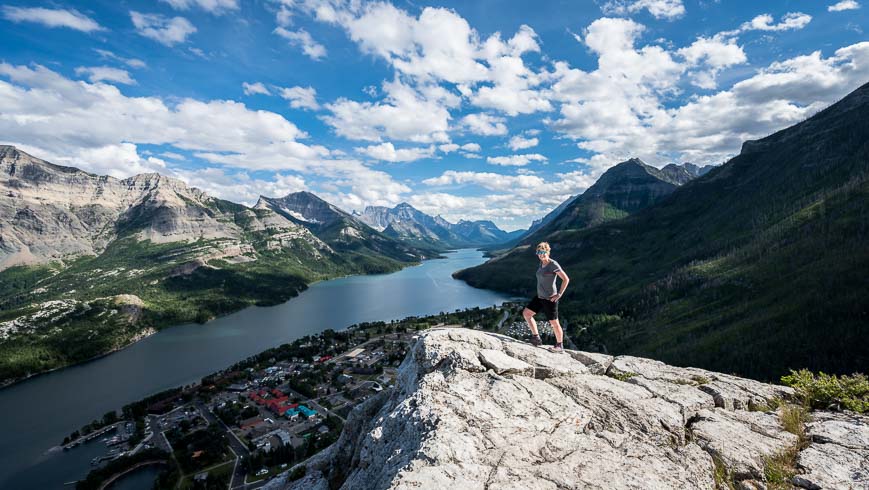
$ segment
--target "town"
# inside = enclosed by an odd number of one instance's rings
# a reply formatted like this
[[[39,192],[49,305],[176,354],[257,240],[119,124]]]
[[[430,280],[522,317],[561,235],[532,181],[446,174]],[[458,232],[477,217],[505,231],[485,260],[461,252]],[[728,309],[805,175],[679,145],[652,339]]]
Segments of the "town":
[[[421,318],[413,317],[398,321],[359,324],[342,331],[327,330],[263,352],[204,378],[197,384],[167,390],[123,407],[121,415],[110,412],[67,437],[62,446],[66,451],[98,438],[106,444],[106,452],[91,461],[93,467],[87,477],[76,484],[77,489],[104,489],[127,474],[148,465],[159,465],[161,469],[154,488],[207,489],[256,489],[281,472],[290,472],[291,480],[304,476],[303,462],[336,441],[350,411],[361,402],[393,385],[398,367],[419,331],[430,327],[448,325],[504,332],[519,332],[515,325],[521,317],[521,304],[506,303],[500,307],[471,309]]]

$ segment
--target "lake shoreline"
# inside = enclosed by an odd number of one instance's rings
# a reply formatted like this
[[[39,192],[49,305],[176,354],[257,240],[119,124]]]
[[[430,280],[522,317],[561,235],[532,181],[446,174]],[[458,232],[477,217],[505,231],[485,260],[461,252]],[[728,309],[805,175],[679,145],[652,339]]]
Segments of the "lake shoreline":
[[[282,300],[267,304],[249,304],[237,309],[224,311],[219,315],[208,318],[205,322],[174,323],[165,325],[155,323],[145,328],[134,336],[132,340],[121,345],[83,360],[65,364],[45,370],[32,373],[25,376],[0,381],[0,391],[26,381],[61,370],[89,363],[123,350],[163,330],[186,325],[206,325],[216,320],[250,308],[259,307],[270,307],[280,305],[297,297],[311,286],[318,283],[349,277],[387,275],[409,268],[421,266],[424,262],[432,260],[447,259],[442,254],[422,261],[409,263],[394,271],[365,274],[347,274],[315,280],[309,283],[305,283],[305,289],[294,291],[292,295]],[[141,334],[148,331],[152,331],[143,337]]]

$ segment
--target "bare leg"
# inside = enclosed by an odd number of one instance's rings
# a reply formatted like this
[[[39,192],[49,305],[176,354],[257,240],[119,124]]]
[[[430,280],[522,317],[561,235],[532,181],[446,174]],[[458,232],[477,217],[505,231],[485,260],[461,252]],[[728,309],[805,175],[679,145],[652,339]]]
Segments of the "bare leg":
[[[532,335],[537,336],[539,335],[535,319],[534,318],[535,312],[527,308],[523,309],[523,315],[532,333]]]
[[[563,343],[563,331],[560,325],[560,321],[557,319],[555,320],[550,320],[549,322],[553,329],[556,339],[556,343]]]

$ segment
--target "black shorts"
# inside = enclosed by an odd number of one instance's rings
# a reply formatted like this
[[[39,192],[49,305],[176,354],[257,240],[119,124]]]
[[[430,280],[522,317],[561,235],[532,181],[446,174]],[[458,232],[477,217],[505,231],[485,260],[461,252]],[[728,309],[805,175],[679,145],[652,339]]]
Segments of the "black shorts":
[[[535,296],[526,306],[526,308],[534,312],[535,314],[542,311],[548,320],[558,320],[558,303],[556,300],[555,302]]]

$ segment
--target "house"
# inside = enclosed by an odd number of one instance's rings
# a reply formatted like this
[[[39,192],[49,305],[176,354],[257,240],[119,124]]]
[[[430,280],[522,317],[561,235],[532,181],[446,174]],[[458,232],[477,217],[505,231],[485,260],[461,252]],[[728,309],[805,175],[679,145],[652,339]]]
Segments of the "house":
[[[317,412],[309,408],[304,405],[298,405],[298,410],[301,414],[307,418],[309,418],[317,414]]]

